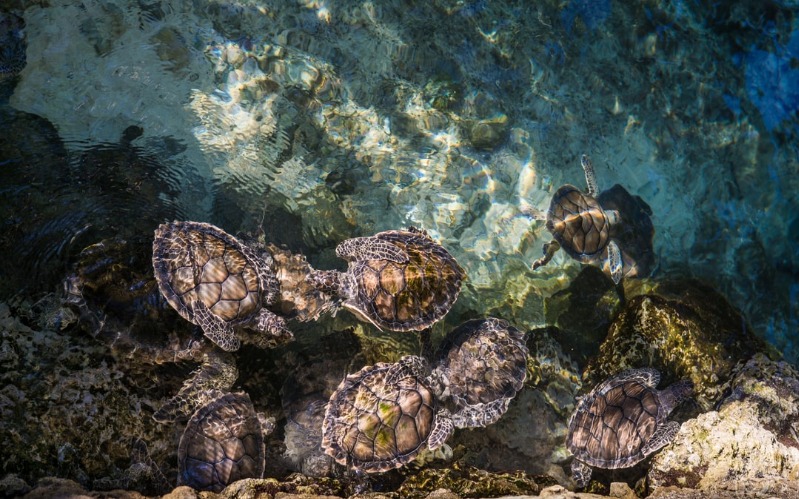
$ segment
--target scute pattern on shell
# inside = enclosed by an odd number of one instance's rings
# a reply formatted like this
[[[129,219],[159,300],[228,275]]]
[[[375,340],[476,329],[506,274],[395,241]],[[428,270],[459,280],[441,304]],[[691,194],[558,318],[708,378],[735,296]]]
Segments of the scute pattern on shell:
[[[388,242],[406,253],[409,261],[402,263],[386,259],[357,260],[350,262],[349,272],[357,282],[357,292],[345,305],[355,309],[379,327],[395,331],[414,331],[424,329],[444,317],[457,299],[465,273],[449,252],[423,232],[416,230],[406,231],[385,231],[374,236],[379,242]]]
[[[436,357],[440,360],[437,369],[441,369],[447,378],[450,395],[458,409],[471,408],[467,427],[486,426],[495,422],[504,414],[511,400],[522,387],[526,377],[528,349],[525,344],[525,334],[504,320],[495,318],[486,318],[467,321],[451,331],[440,344]],[[460,418],[456,412],[453,417],[456,421]]]
[[[572,257],[584,263],[588,263],[602,252],[608,244],[610,236],[609,230],[610,226],[608,218],[596,199],[584,193],[576,187],[567,184],[559,188],[553,196],[547,215],[546,227],[550,231],[566,253]]]
[[[627,371],[599,385],[580,402],[570,423],[567,446],[575,458],[589,465],[607,469],[623,468],[632,466],[645,458],[644,447],[654,434],[658,426],[664,422],[666,415],[662,409],[658,393],[655,387],[660,377],[638,377],[628,375],[634,371]]]
[[[194,302],[201,302],[215,315],[227,323],[247,320],[261,308],[261,293],[268,290],[261,289],[263,282],[250,251],[234,238],[213,225],[195,222],[174,222],[160,225],[156,231],[153,246],[153,258],[155,273],[161,292],[172,306],[186,319],[196,324],[191,307]]]
[[[400,467],[413,459],[424,449],[433,427],[435,416],[435,400],[431,391],[413,375],[404,376],[392,383],[387,382],[398,365],[379,363],[373,366],[368,366],[344,379],[330,399],[323,424],[323,446],[325,452],[341,464],[350,465],[367,472],[379,472]]]
[[[259,478],[263,475],[265,464],[265,448],[261,424],[248,395],[241,393],[230,393],[215,399],[198,409],[189,421],[178,446],[179,484],[190,486],[198,490],[208,490],[219,492],[232,482],[246,478]]]

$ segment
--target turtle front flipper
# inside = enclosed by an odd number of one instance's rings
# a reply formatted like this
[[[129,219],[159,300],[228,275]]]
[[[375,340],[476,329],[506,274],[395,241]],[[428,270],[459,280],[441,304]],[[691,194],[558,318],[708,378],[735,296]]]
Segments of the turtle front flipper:
[[[204,335],[225,351],[237,351],[240,347],[240,341],[236,335],[234,330],[230,323],[225,321],[218,316],[212,313],[202,301],[198,300],[191,304],[192,323],[193,322],[202,328]]]
[[[560,245],[557,240],[553,240],[548,243],[544,244],[543,249],[544,253],[543,257],[533,262],[532,269],[535,270],[545,265],[550,262],[556,252],[560,249]]]
[[[590,159],[587,155],[583,154],[581,157],[581,165],[583,169],[584,169],[587,187],[587,194],[592,197],[596,197],[598,193],[598,188],[596,180],[596,177],[592,163]]]
[[[388,241],[372,236],[370,237],[360,237],[348,239],[339,244],[336,248],[336,252],[337,256],[348,261],[383,260],[404,264],[409,261],[409,255],[402,249]]]
[[[608,252],[608,260],[610,275],[615,285],[619,283],[623,276],[623,267],[621,251],[615,241],[611,240],[608,244],[607,248]]]
[[[547,212],[534,207],[530,205],[523,201],[519,208],[521,214],[528,217],[533,220],[540,221],[545,221],[547,218]]]
[[[506,411],[510,402],[511,398],[502,398],[486,403],[482,403],[470,406],[466,406],[452,414],[451,418],[456,428],[466,428],[485,427],[498,421]]]
[[[262,308],[256,316],[254,322],[253,326],[260,335],[253,339],[253,344],[262,348],[270,348],[287,342],[293,340],[293,334],[286,326],[285,318],[279,316],[266,308]]]
[[[660,449],[670,443],[674,439],[680,428],[680,424],[674,421],[670,421],[663,424],[659,425],[649,440],[645,443],[641,449],[641,453],[645,456],[650,454]]]
[[[592,469],[584,463],[576,459],[572,460],[571,468],[572,478],[575,482],[577,488],[585,488],[588,484],[590,480],[592,473]]]
[[[220,394],[229,390],[233,385],[238,377],[238,370],[231,354],[221,352],[217,350],[204,356],[201,366],[193,372],[190,378],[186,380],[179,392],[152,415],[157,422],[163,423],[186,418],[198,407],[206,403]]]
[[[445,441],[451,436],[454,431],[454,427],[450,412],[445,409],[440,409],[436,414],[433,427],[430,433],[427,444],[429,450],[434,450],[444,445]]]

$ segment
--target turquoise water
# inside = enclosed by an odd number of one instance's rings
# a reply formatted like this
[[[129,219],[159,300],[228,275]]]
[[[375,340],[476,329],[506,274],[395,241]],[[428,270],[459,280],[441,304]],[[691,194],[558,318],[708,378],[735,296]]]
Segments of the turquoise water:
[[[316,267],[342,267],[332,251],[343,239],[411,225],[423,227],[458,259],[470,279],[448,322],[470,313],[501,315],[523,330],[545,324],[544,299],[567,286],[581,266],[560,252],[549,265],[533,272],[530,267],[551,235],[524,212],[527,207],[545,211],[554,190],[566,182],[583,188],[580,154],[592,156],[600,190],[619,184],[651,206],[654,226],[655,279],[691,275],[711,284],[742,310],[751,328],[795,363],[799,360],[799,162],[797,146],[799,97],[799,29],[795,2],[650,2],[586,1],[503,2],[439,0],[424,3],[303,1],[291,2],[104,2],[4,3],[0,115],[5,132],[0,149],[0,212],[3,222],[0,298],[14,306],[57,292],[85,247],[117,236],[135,244],[121,265],[146,263],[146,251],[156,225],[172,219],[209,221],[232,233],[264,231],[266,239],[306,255]]]

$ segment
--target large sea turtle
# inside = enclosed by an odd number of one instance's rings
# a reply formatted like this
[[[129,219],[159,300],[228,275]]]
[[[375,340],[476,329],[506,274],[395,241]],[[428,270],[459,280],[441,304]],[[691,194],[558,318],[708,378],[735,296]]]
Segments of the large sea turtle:
[[[549,208],[545,214],[529,208],[524,210],[534,218],[546,220],[546,226],[553,236],[554,240],[544,245],[544,256],[533,263],[532,268],[536,269],[547,264],[561,247],[569,256],[583,263],[598,265],[616,284],[626,275],[631,277],[644,274],[642,265],[636,265],[636,256],[628,251],[624,251],[618,236],[619,228],[625,225],[635,226],[638,232],[645,232],[644,228],[648,223],[650,248],[653,231],[649,215],[643,210],[636,210],[626,214],[620,211],[616,200],[618,196],[611,197],[605,196],[609,203],[603,204],[601,195],[598,190],[594,169],[588,156],[582,154],[581,162],[585,175],[587,187],[586,193],[572,185],[567,184],[560,187],[553,196]],[[650,252],[646,273],[651,267],[651,254]],[[640,259],[644,260],[648,257],[642,255]]]
[[[356,373],[346,376],[328,402],[322,429],[322,445],[326,453],[340,463],[368,473],[381,472],[400,467],[412,460],[425,449],[434,450],[443,445],[454,429],[448,410],[440,408],[432,391],[425,383],[423,377],[427,371],[425,361],[420,357],[406,356],[396,363],[380,363],[365,367]]]
[[[660,391],[656,389],[660,379],[660,373],[654,368],[628,369],[599,384],[581,400],[569,422],[566,446],[574,456],[571,468],[573,477],[578,487],[585,487],[589,481],[593,467],[612,469],[631,467],[666,445],[674,438],[680,427],[680,423],[667,421],[667,417],[678,404],[690,397],[693,391],[693,383],[688,380],[679,381]]]
[[[380,329],[396,331],[417,331],[425,329],[445,316],[458,297],[465,273],[453,256],[424,231],[411,227],[407,230],[390,230],[367,237],[357,237],[343,241],[336,249],[336,254],[349,262],[347,271],[313,271],[310,278],[317,288],[325,290],[338,297],[342,305],[363,320],[370,322]]]
[[[274,425],[257,414],[247,393],[225,393],[213,390],[205,393],[207,400],[194,413],[188,423],[180,440],[178,450],[178,485],[187,485],[198,490],[208,490],[219,492],[232,482],[246,478],[262,478],[265,466],[265,455],[264,436],[273,430]]]
[[[469,320],[451,331],[443,340],[436,355],[438,362],[430,378],[438,381],[441,386],[434,389],[440,398],[452,400],[454,407],[451,418],[456,427],[483,427],[495,423],[506,411],[510,402],[523,385],[526,376],[528,350],[525,343],[525,334],[512,326],[504,319],[490,318]]]
[[[225,351],[233,351],[239,349],[240,341],[235,328],[252,328],[260,333],[249,338],[250,343],[266,347],[292,339],[292,333],[286,328],[284,319],[265,307],[277,301],[279,284],[271,267],[272,261],[268,253],[259,255],[252,249],[217,227],[206,223],[177,221],[160,225],[156,230],[153,245],[153,266],[160,291],[170,304],[182,317],[201,327],[205,335]]]

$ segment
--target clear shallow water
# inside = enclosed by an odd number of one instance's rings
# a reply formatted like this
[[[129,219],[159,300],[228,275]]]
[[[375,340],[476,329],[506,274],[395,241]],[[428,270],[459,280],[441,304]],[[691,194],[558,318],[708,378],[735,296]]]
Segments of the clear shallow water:
[[[581,267],[562,254],[540,271],[529,270],[550,234],[521,213],[524,203],[544,210],[557,187],[568,182],[582,187],[581,153],[592,155],[601,189],[619,183],[652,206],[655,229],[656,277],[695,276],[715,286],[743,311],[754,330],[796,363],[799,325],[797,132],[799,32],[792,2],[738,2],[730,7],[689,2],[538,2],[523,6],[496,2],[440,2],[420,6],[401,3],[251,2],[54,2],[12,11],[24,20],[24,28],[5,18],[2,25],[13,43],[25,36],[24,67],[19,52],[3,52],[3,139],[0,207],[5,225],[0,244],[4,253],[2,295],[5,300],[55,291],[84,247],[112,236],[146,240],[160,221],[175,219],[207,220],[233,233],[263,227],[268,239],[306,254],[316,266],[340,266],[331,250],[343,239],[412,224],[424,227],[453,253],[469,275],[469,284],[448,320],[455,324],[466,311],[499,315],[526,329],[545,323],[544,298],[566,287]]]

